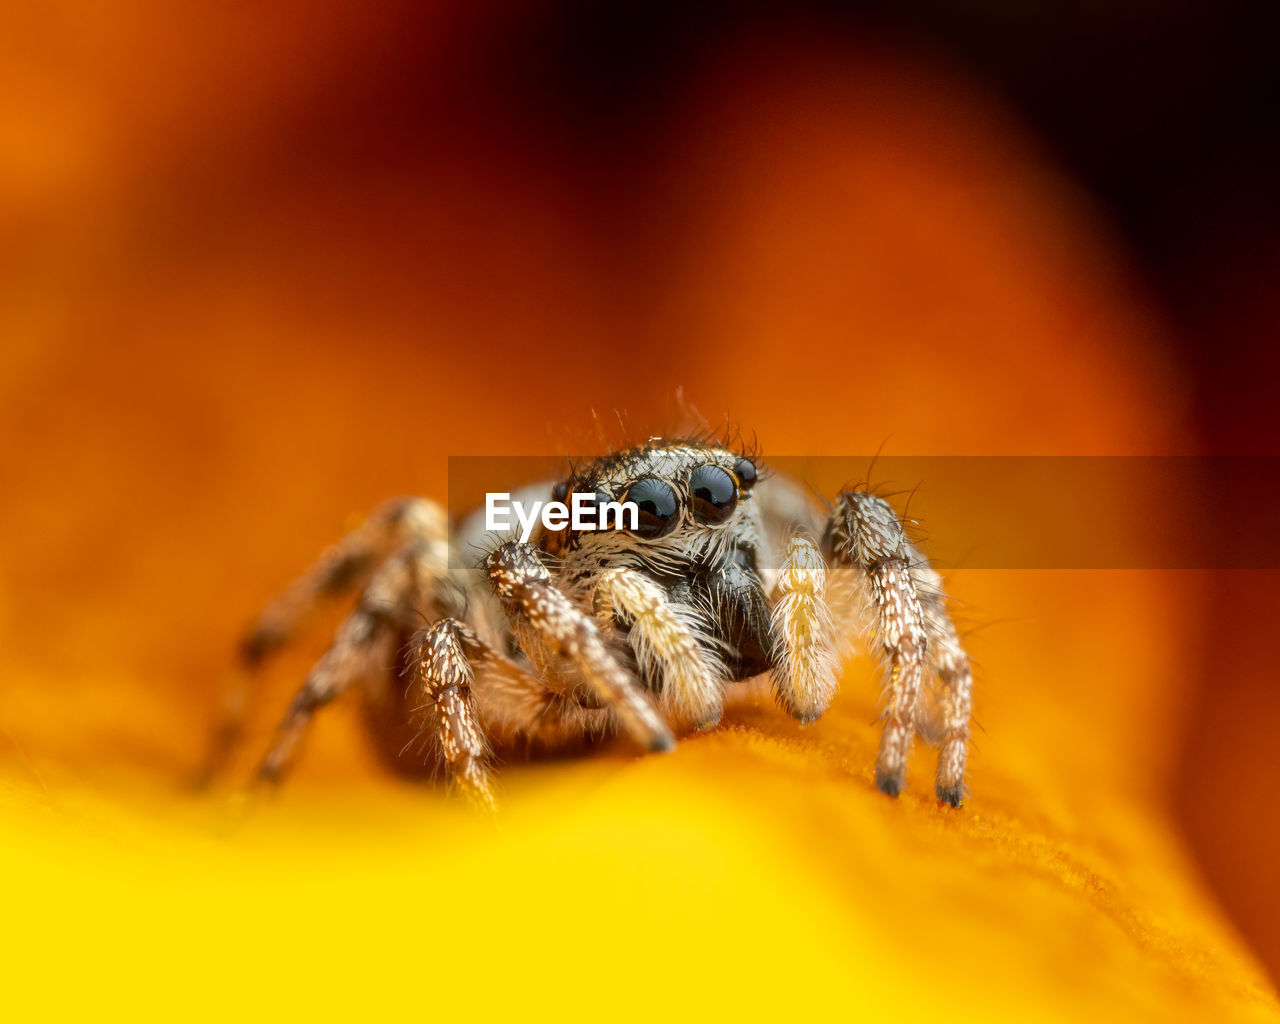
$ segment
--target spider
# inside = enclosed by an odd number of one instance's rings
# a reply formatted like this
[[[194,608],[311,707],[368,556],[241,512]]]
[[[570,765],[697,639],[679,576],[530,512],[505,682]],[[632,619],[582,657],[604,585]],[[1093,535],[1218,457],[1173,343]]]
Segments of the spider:
[[[306,613],[324,599],[358,588],[362,597],[293,698],[257,775],[264,782],[282,778],[314,713],[353,687],[361,689],[383,753],[394,761],[413,757],[482,805],[492,806],[493,751],[521,744],[556,750],[599,735],[621,731],[651,753],[672,749],[677,734],[709,729],[719,723],[728,687],[767,673],[778,706],[803,724],[822,716],[837,691],[839,662],[863,640],[885,665],[883,724],[874,777],[878,790],[895,797],[902,791],[910,746],[917,731],[939,744],[935,794],[952,807],[963,803],[972,685],[970,663],[948,614],[941,581],[888,501],[859,487],[839,492],[824,519],[796,482],[765,474],[756,458],[717,442],[656,440],[586,462],[549,490],[555,501],[579,494],[636,503],[637,519],[610,530],[539,529],[527,542],[500,538],[473,570],[450,570],[449,557],[477,534],[476,516],[452,530],[444,509],[423,497],[388,500],[265,608],[243,644],[242,659],[251,672],[295,635]]]

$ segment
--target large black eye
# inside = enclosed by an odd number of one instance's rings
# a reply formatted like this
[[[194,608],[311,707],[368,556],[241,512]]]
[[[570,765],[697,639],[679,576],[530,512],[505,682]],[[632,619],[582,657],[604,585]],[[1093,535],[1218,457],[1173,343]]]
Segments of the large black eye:
[[[717,466],[705,465],[695,469],[690,476],[689,485],[693,511],[698,520],[705,523],[720,523],[728,519],[735,509],[737,501],[737,485],[732,475]]]
[[[552,500],[564,502],[569,492],[569,481],[561,481],[554,486],[552,490]]]
[[[676,494],[668,484],[654,477],[645,477],[636,481],[629,487],[622,500],[636,503],[638,510],[637,527],[633,532],[638,536],[646,538],[660,537],[670,531],[677,524],[679,504]],[[628,522],[630,517],[624,513],[624,522]]]
[[[583,492],[576,492],[570,496],[569,504],[571,513],[575,502],[582,505],[580,515],[585,522],[591,525],[586,528],[601,530],[606,528],[600,517],[604,514],[604,506],[615,501],[612,497],[599,490],[593,493]],[[611,514],[608,518],[608,528],[613,528],[626,522],[625,516],[621,524],[617,520],[616,516]]]
[[[749,489],[756,481],[758,477],[757,469],[753,462],[745,457],[741,457],[735,463],[734,468],[734,472],[737,476],[743,489]]]

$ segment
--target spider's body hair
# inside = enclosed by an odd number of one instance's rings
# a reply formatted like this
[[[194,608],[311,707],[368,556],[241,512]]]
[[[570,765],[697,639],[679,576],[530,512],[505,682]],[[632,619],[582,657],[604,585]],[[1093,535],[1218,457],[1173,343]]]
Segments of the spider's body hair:
[[[687,501],[681,501],[681,520],[672,532],[658,539],[642,540],[625,531],[601,531],[573,534],[567,539],[562,576],[566,593],[589,598],[601,566],[625,566],[656,575],[682,574],[690,564],[721,567],[737,548],[756,550],[760,543],[760,524],[751,490],[743,493],[730,520],[712,526],[695,521]],[[579,466],[566,483],[569,492],[602,493],[618,501],[630,482],[642,476],[653,476],[678,484],[697,466],[712,465],[731,471],[740,455],[723,448],[678,442],[667,444],[652,442]],[[545,533],[535,540],[547,551],[550,539]]]
[[[576,492],[643,505],[645,520],[626,528],[540,530],[525,544],[511,534],[489,539],[476,571],[448,571],[449,525],[438,506],[417,498],[388,503],[265,611],[244,650],[251,665],[293,633],[306,608],[346,586],[367,587],[366,596],[294,704],[263,772],[278,777],[313,711],[358,683],[399,737],[397,754],[422,756],[481,804],[489,806],[491,751],[518,745],[557,748],[620,730],[653,752],[671,748],[675,732],[714,726],[720,719],[728,686],[768,674],[779,706],[804,724],[820,717],[836,694],[840,659],[862,643],[885,664],[884,727],[875,777],[880,790],[895,796],[902,788],[912,735],[919,730],[940,745],[936,788],[940,800],[957,806],[963,799],[971,688],[969,662],[948,615],[940,579],[887,499],[855,487],[839,494],[824,516],[796,483],[758,472],[755,455],[721,442],[698,438],[651,442],[573,465],[568,479],[520,494],[563,501]],[[378,671],[378,659],[425,619],[404,660],[408,689]],[[476,551],[475,517],[459,525],[452,549]],[[374,615],[374,597],[389,605]]]

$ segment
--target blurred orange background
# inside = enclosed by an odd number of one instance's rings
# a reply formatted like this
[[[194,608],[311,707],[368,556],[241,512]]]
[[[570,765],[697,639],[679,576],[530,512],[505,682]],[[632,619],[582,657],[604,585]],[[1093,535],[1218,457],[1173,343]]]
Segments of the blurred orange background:
[[[36,1007],[72,1010],[57,964],[89,959],[87,995],[156,1010],[193,999],[209,1014],[445,1005],[511,1014],[571,997],[702,1011],[948,1013],[963,1019],[1276,1018],[1278,1006],[1263,967],[1280,970],[1280,889],[1269,866],[1280,841],[1260,796],[1277,781],[1267,735],[1277,700],[1251,632],[1225,654],[1223,605],[1267,582],[1202,572],[956,572],[980,672],[971,801],[957,816],[933,806],[922,753],[911,792],[894,805],[871,789],[875,680],[856,664],[831,715],[804,733],[757,700],[667,758],[636,760],[624,744],[581,762],[507,768],[500,838],[439,798],[382,774],[347,709],[324,715],[281,798],[226,833],[220,796],[189,794],[239,632],[264,599],[383,496],[414,492],[445,500],[447,455],[585,451],[617,416],[639,437],[673,427],[679,393],[714,420],[726,412],[769,453],[1016,454],[1191,454],[1210,450],[1174,325],[1102,210],[1000,97],[944,54],[878,33],[742,30],[700,47],[678,76],[634,76],[631,93],[594,96],[538,47],[548,8],[313,5],[259,9],[129,3],[106,13],[74,2],[8,13],[0,117],[0,479],[0,772],[0,806],[15,906],[8,937]],[[324,637],[272,672],[255,750]],[[1178,511],[1133,508],[1116,495],[1114,517],[1128,525]]]

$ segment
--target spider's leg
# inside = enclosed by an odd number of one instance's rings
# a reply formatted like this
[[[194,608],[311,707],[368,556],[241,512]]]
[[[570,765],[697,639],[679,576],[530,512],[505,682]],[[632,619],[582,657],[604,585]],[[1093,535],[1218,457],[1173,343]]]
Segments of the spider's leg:
[[[447,557],[448,523],[444,509],[435,503],[423,498],[395,498],[380,504],[361,525],[323,553],[310,568],[267,604],[244,639],[240,658],[246,668],[255,669],[294,637],[310,612],[326,601],[365,585],[383,562],[410,540],[419,540],[437,546],[442,560]]]
[[[300,741],[316,712],[358,683],[381,678],[399,658],[398,643],[411,627],[414,617],[431,596],[423,591],[439,580],[443,564],[440,553],[421,541],[409,543],[375,572],[356,609],[342,622],[330,647],[317,662],[294,697],[276,731],[273,743],[258,771],[260,781],[276,783],[290,767]]]
[[[451,780],[462,792],[482,807],[493,810],[494,804],[488,765],[490,750],[476,710],[473,692],[475,673],[472,660],[492,659],[497,655],[467,626],[453,618],[444,618],[414,637],[414,685],[418,699],[414,712],[429,712],[440,756]]]
[[[946,608],[946,596],[938,573],[922,558],[912,564],[911,573],[922,606],[928,642],[927,654],[929,667],[940,683],[937,693],[937,706],[940,713],[941,731],[935,786],[938,799],[953,806],[961,806],[965,793],[964,779],[972,705],[972,673],[969,660]]]
[[[826,567],[818,547],[810,538],[797,534],[789,540],[777,582],[777,599],[771,616],[775,640],[773,677],[776,699],[783,709],[803,723],[813,722],[827,709],[837,689],[837,663],[832,616],[826,600]]]
[[[241,643],[240,669],[224,694],[220,720],[200,779],[206,784],[219,774],[239,742],[255,688],[257,673],[267,658],[285,646],[297,633],[310,612],[329,599],[366,585],[380,565],[406,541],[413,539],[432,545],[441,553],[447,544],[447,516],[440,506],[421,498],[396,498],[379,505],[363,524],[321,555],[314,564],[266,606]]]
[[[494,590],[512,621],[527,627],[549,653],[574,663],[596,698],[613,712],[623,729],[649,751],[664,751],[675,747],[670,729],[647,700],[637,680],[623,668],[610,653],[595,623],[552,584],[549,572],[533,546],[517,542],[507,542],[496,549],[486,560],[486,568]]]
[[[605,708],[586,707],[562,690],[554,688],[538,676],[488,647],[467,651],[476,670],[475,691],[487,734],[494,743],[506,747],[537,744],[552,748],[606,732],[609,725],[609,713]]]
[[[885,720],[875,772],[876,784],[886,794],[896,797],[903,787],[924,671],[927,643],[925,615],[911,569],[913,561],[923,558],[906,537],[904,529],[892,507],[879,497],[857,490],[839,495],[823,541],[829,558],[838,565],[851,567],[866,586],[859,589],[873,609],[872,640],[887,664]]]
[[[552,743],[583,735],[602,712],[584,709],[493,648],[457,618],[439,618],[433,625],[418,632],[413,639],[411,714],[422,717],[420,732],[433,741],[429,747],[452,783],[482,808],[495,808],[491,784],[489,736],[494,733],[507,740],[520,737]],[[476,697],[482,693],[485,716],[482,720]]]
[[[702,630],[699,618],[693,608],[670,601],[664,589],[640,572],[623,567],[608,570],[599,577],[594,596],[596,618],[603,626],[610,626],[619,619],[630,624],[630,642],[640,665],[663,680],[662,701],[668,720],[701,728],[712,728],[722,716],[725,668],[705,651],[696,636]]]

